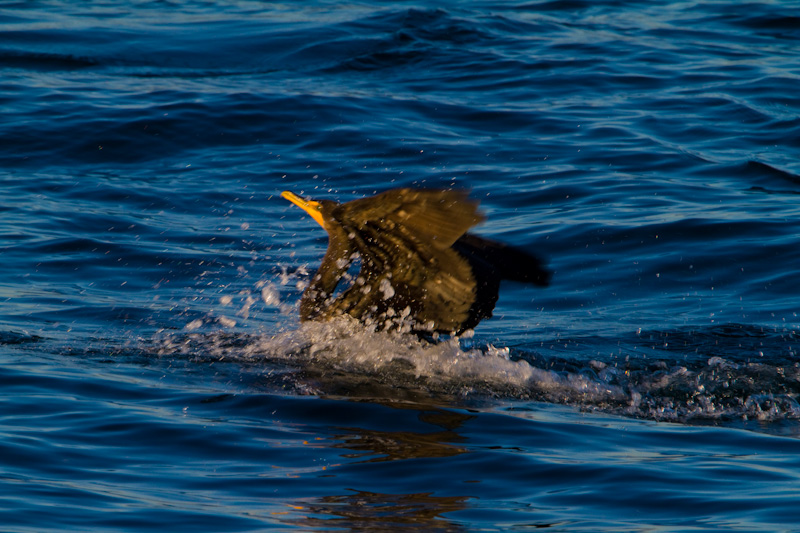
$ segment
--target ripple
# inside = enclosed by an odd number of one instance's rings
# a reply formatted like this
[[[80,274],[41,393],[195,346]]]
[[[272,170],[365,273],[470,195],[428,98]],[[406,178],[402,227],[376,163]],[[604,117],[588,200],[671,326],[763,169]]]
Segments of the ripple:
[[[364,528],[416,524],[443,531],[545,527],[575,530],[713,529],[784,530],[796,524],[798,405],[797,318],[798,209],[796,15],[789,4],[681,3],[467,1],[441,9],[383,4],[209,2],[75,5],[56,0],[46,4],[10,3],[1,12],[0,245],[0,382],[5,393],[0,425],[5,499],[0,521],[12,530],[189,528],[218,530]],[[350,325],[299,324],[295,305],[325,249],[325,233],[276,196],[284,189],[346,201],[403,186],[468,188],[489,216],[476,232],[544,254],[556,272],[548,290],[504,284],[494,318],[482,322],[473,337],[423,343],[414,337],[375,335]]]

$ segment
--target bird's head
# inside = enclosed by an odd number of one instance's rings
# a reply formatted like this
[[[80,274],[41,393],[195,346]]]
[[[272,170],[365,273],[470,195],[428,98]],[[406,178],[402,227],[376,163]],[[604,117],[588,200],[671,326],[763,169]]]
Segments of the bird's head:
[[[326,231],[330,229],[330,224],[325,221],[331,217],[331,210],[339,204],[328,200],[313,201],[304,199],[289,191],[282,191],[281,196],[293,203],[308,213]]]

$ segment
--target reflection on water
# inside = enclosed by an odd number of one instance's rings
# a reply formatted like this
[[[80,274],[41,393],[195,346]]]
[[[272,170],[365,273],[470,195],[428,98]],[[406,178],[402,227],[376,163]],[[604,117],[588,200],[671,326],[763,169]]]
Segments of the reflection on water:
[[[390,494],[351,490],[350,494],[327,496],[311,502],[298,502],[291,507],[306,515],[300,518],[286,519],[286,523],[301,527],[314,528],[345,528],[356,531],[388,531],[401,527],[416,527],[423,531],[441,532],[466,531],[464,527],[444,517],[446,513],[464,510],[470,497],[464,496],[435,496],[430,493],[398,494]]]
[[[445,514],[466,509],[468,500],[476,498],[468,495],[438,496],[431,492],[407,493],[381,493],[352,487],[344,494],[329,495],[309,500],[297,500],[290,503],[292,517],[285,520],[287,524],[311,528],[347,528],[353,530],[389,530],[399,527],[414,526],[426,531],[461,531],[464,527],[445,518]],[[385,431],[356,427],[334,428],[331,447],[345,452],[340,455],[352,465],[380,462],[446,458],[470,452],[455,443],[467,441],[456,430],[475,416],[469,414],[405,403],[376,402],[387,407],[407,411],[418,411],[418,421],[441,429],[433,432]],[[447,470],[442,470],[441,479],[448,479]],[[409,467],[408,473],[413,473],[416,467]],[[338,475],[331,471],[330,477]]]
[[[466,448],[460,447],[454,444],[466,440],[455,431],[462,423],[474,417],[450,410],[420,411],[419,420],[444,428],[442,431],[427,433],[400,431],[379,431],[354,428],[346,428],[348,432],[333,437],[341,442],[333,446],[359,452],[343,455],[349,458],[367,458],[366,462],[392,461],[409,459],[449,457],[468,452]]]

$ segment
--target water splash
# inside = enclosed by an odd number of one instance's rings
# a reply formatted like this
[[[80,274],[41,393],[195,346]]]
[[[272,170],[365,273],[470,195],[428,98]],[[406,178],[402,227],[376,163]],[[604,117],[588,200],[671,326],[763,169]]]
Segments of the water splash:
[[[227,361],[249,366],[260,365],[285,388],[288,381],[293,389],[304,393],[358,395],[379,386],[386,399],[413,391],[434,400],[464,402],[489,400],[536,401],[565,404],[582,409],[664,421],[697,423],[745,421],[770,422],[800,420],[800,364],[788,360],[736,361],[720,356],[685,358],[681,361],[664,357],[626,357],[621,360],[544,355],[527,349],[499,347],[468,337],[449,337],[430,342],[408,333],[371,331],[347,317],[324,323],[302,323],[295,329],[272,335],[247,335],[232,333],[180,333],[161,338],[157,348],[162,357],[187,357],[201,361]]]
[[[161,334],[155,344],[160,357],[177,357],[198,361],[225,361],[263,371],[262,386],[306,394],[339,394],[351,396],[375,393],[389,399],[412,393],[445,402],[470,402],[495,399],[566,404],[582,409],[664,421],[699,423],[731,423],[738,421],[780,422],[800,419],[800,362],[796,361],[796,334],[792,331],[769,331],[759,327],[730,324],[683,330],[637,332],[611,338],[563,339],[541,342],[539,350],[526,346],[511,348],[486,342],[469,331],[459,337],[441,337],[424,340],[406,330],[375,331],[347,316],[325,323],[296,323],[296,287],[303,287],[309,272],[283,268],[273,281],[258,280],[251,290],[242,289],[234,296],[221,296],[221,307],[232,309],[243,325],[257,305],[279,311],[283,319],[278,334],[263,334],[234,330],[235,321],[220,313],[193,319],[179,332]],[[587,353],[610,344],[616,351]]]

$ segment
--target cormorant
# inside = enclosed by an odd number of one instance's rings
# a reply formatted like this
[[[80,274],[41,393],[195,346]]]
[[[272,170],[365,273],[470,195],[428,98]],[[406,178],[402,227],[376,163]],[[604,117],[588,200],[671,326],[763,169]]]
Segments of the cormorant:
[[[304,210],[328,232],[328,248],[320,266],[302,295],[300,303],[300,319],[324,321],[339,315],[348,314],[366,324],[382,329],[406,322],[417,332],[460,333],[477,325],[481,319],[490,317],[497,301],[500,281],[506,279],[547,287],[551,275],[540,259],[522,250],[467,233],[468,229],[484,220],[477,201],[469,199],[466,191],[402,188],[340,204],[329,200],[306,200],[288,191],[280,195]],[[341,280],[348,277],[348,269],[360,260],[360,271],[347,289],[336,291]]]

